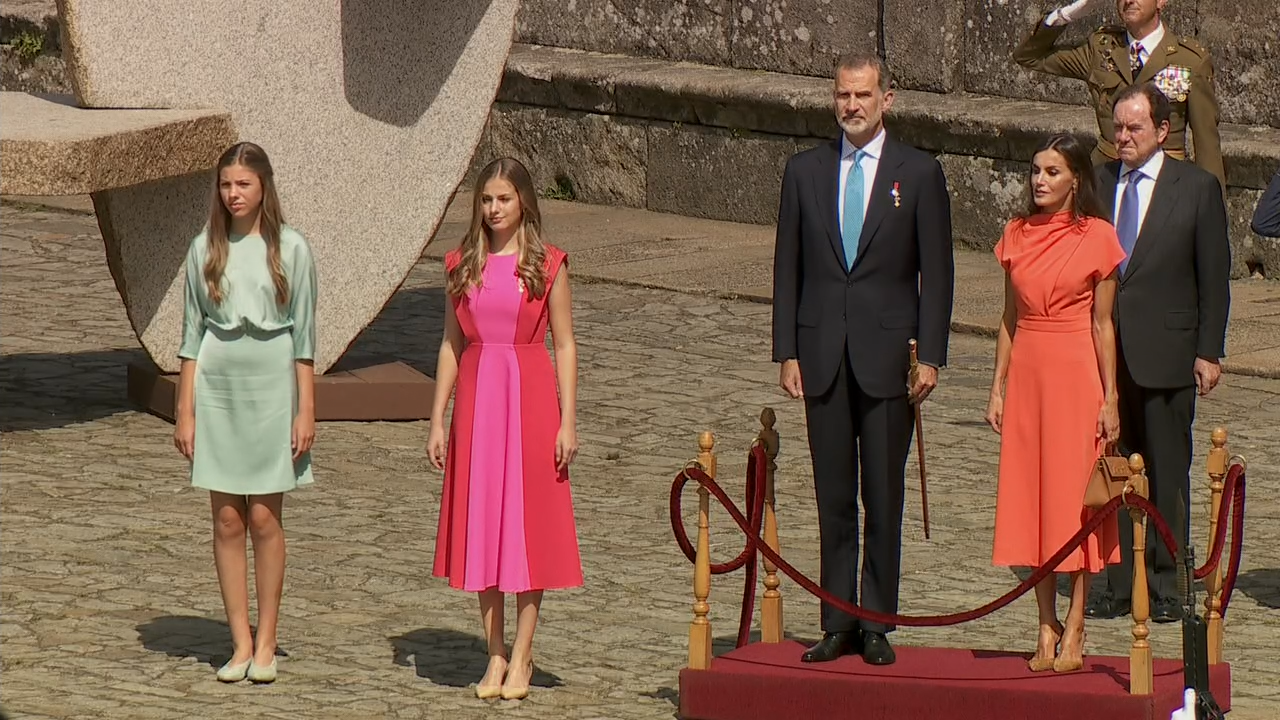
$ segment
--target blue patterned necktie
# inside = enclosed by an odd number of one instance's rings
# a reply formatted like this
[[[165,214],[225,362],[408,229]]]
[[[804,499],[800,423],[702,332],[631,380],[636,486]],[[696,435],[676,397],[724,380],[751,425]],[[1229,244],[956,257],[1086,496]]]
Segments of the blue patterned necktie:
[[[1139,202],[1138,187],[1139,183],[1145,176],[1138,168],[1128,171],[1126,186],[1122,196],[1117,216],[1116,231],[1122,247],[1125,251],[1126,255],[1120,264],[1120,271],[1122,275],[1126,270],[1139,232]]]
[[[855,154],[853,163],[847,175],[844,194],[844,209],[841,232],[847,270],[851,269],[857,254],[864,221],[863,201],[864,191],[864,174],[860,162],[867,154],[859,149]]]

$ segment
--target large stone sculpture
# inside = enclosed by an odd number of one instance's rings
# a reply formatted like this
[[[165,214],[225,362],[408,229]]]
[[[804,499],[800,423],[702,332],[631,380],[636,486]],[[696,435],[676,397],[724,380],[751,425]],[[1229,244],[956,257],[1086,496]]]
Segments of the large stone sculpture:
[[[78,103],[83,107],[201,109],[229,112],[239,138],[263,144],[274,162],[287,221],[309,238],[317,258],[319,278],[317,372],[328,370],[401,284],[436,229],[480,139],[510,46],[517,0],[356,0],[264,3],[257,0],[194,0],[178,4],[157,0],[59,0],[65,58]],[[177,371],[182,309],[182,263],[189,241],[206,221],[212,184],[211,169],[93,193],[108,260],[137,335],[155,364],[168,373]]]

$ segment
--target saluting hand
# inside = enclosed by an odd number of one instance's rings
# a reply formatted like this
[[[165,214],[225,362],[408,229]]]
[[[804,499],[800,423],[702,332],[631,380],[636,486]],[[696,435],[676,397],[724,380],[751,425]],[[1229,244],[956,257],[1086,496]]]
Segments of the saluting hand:
[[[1079,0],[1068,5],[1061,7],[1057,10],[1058,16],[1065,22],[1071,22],[1084,16],[1091,10],[1090,6],[1093,0]]]

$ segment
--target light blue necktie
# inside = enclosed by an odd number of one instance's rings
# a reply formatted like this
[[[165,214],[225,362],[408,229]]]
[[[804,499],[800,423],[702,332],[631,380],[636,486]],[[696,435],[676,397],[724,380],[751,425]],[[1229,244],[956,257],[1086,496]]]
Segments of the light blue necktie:
[[[844,209],[841,232],[847,270],[851,268],[857,255],[864,221],[863,215],[864,175],[860,162],[867,154],[859,149],[855,154],[853,163],[847,175],[844,194]]]
[[[1139,182],[1146,176],[1138,169],[1133,169],[1128,172],[1127,184],[1122,196],[1116,222],[1116,231],[1122,247],[1126,254],[1119,267],[1122,275],[1126,270],[1139,232],[1139,201],[1138,188]]]

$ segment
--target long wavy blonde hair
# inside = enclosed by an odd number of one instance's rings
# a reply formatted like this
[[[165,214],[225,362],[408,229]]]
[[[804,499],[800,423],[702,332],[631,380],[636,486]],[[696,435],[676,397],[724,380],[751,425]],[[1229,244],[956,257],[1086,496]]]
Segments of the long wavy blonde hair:
[[[493,161],[480,172],[476,180],[473,193],[473,208],[469,229],[459,245],[460,262],[448,275],[446,292],[455,297],[460,297],[473,287],[479,287],[489,248],[490,229],[485,223],[482,203],[483,189],[489,180],[496,178],[510,182],[518,194],[522,217],[517,233],[518,251],[517,273],[521,279],[530,299],[543,297],[548,287],[545,266],[546,250],[542,238],[541,216],[532,179],[527,169],[517,160],[507,157]]]
[[[228,235],[231,222],[231,214],[222,201],[219,185],[222,169],[237,165],[243,166],[257,175],[262,187],[262,199],[260,208],[259,231],[266,245],[268,266],[275,290],[275,299],[280,306],[289,302],[290,289],[283,269],[280,247],[280,234],[284,220],[280,201],[275,187],[273,169],[266,153],[260,146],[250,142],[242,142],[228,148],[219,159],[215,175],[208,231],[208,252],[203,274],[211,301],[219,305],[224,299],[222,283],[229,251]]]

